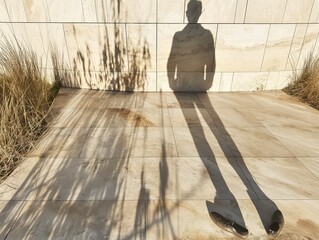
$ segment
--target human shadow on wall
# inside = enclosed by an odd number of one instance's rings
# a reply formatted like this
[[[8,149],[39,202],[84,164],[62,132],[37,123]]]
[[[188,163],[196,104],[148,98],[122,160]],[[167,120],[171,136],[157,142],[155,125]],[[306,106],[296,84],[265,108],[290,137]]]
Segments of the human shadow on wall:
[[[207,91],[212,85],[215,69],[215,51],[213,35],[209,30],[203,28],[201,24],[197,23],[200,15],[196,7],[193,2],[197,1],[190,1],[188,5],[187,13],[187,18],[189,22],[183,30],[175,33],[170,54],[168,59],[167,68],[169,83],[170,88],[176,92],[199,91]]]
[[[189,22],[182,31],[175,33],[170,54],[168,59],[167,68],[169,84],[175,94],[187,123],[198,153],[210,176],[212,182],[216,190],[216,194],[214,203],[206,201],[207,208],[213,221],[220,227],[226,230],[234,232],[237,236],[246,237],[249,233],[237,200],[227,185],[210,144],[205,135],[204,130],[209,131],[212,133],[226,158],[247,189],[248,194],[254,204],[257,211],[268,234],[274,236],[278,235],[283,225],[283,217],[275,203],[266,196],[255,181],[248,169],[239,150],[215,110],[206,92],[212,85],[216,65],[215,60],[215,53],[213,37],[209,30],[204,29],[198,21],[202,11],[202,5],[200,1],[194,0],[190,0],[187,6],[187,10],[186,15]],[[207,124],[207,129],[202,126],[191,127],[192,123],[201,121],[197,113],[196,108],[197,108]],[[219,128],[217,128],[210,123],[212,118]],[[181,93],[179,92],[204,92],[202,93]],[[265,201],[258,201],[257,199],[267,200]],[[208,112],[203,108],[203,103]],[[191,122],[188,116],[192,116]],[[270,211],[273,215],[269,216]]]

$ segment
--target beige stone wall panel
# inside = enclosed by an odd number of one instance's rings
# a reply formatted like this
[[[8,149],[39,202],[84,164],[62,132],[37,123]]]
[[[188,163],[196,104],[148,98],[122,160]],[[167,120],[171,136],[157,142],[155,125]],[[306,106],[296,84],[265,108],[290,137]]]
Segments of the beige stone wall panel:
[[[48,0],[47,3],[51,21],[54,22],[84,22],[83,10],[82,5],[82,1],[80,0],[70,0],[61,2],[61,0]]]
[[[245,23],[281,23],[285,12],[286,2],[285,0],[266,0],[268,1],[260,0],[248,0],[247,10],[246,15]]]
[[[7,12],[7,8],[6,5],[5,0],[0,0],[0,22],[9,22],[10,20]]]
[[[269,29],[270,26],[266,24],[235,25],[232,24],[230,25],[219,25],[218,29],[216,45],[216,71],[226,72],[227,71],[235,72],[260,71]]]
[[[287,0],[287,4],[283,21],[283,23],[308,23],[311,12],[313,7],[314,1],[315,0]]]
[[[290,50],[293,37],[295,31],[296,25],[292,24],[275,24],[271,25],[266,48],[263,61],[262,67],[261,71],[266,71],[285,70]]]
[[[25,9],[26,17],[28,22],[50,22],[50,18],[47,6],[47,2],[46,1],[32,0],[22,0]]]
[[[7,8],[9,17],[11,22],[25,22],[27,21],[24,6],[22,0],[5,0],[5,1]]]

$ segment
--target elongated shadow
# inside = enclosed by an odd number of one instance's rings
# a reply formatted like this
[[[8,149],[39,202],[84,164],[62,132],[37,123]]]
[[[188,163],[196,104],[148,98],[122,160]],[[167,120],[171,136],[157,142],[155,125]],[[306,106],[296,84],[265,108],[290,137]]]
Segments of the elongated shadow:
[[[203,126],[191,127],[193,122],[200,123],[200,118],[196,111],[196,107],[204,119],[208,126],[208,130],[213,134],[225,157],[247,189],[249,197],[251,198],[266,230],[266,232],[272,217],[267,215],[278,209],[275,203],[268,198],[258,186],[246,165],[240,152],[215,110],[206,92],[212,85],[216,65],[215,60],[215,53],[213,37],[209,30],[204,29],[198,21],[202,11],[202,5],[200,1],[194,0],[190,0],[187,6],[187,10],[186,15],[189,22],[182,31],[175,33],[173,40],[172,47],[168,60],[167,67],[168,80],[171,88],[175,93],[176,98],[178,101],[199,155],[210,176],[212,182],[216,190],[216,194],[214,203],[207,202],[208,211],[216,211],[245,227],[245,221],[236,198],[227,185],[217,161],[215,154],[205,135]],[[258,204],[261,201],[253,201],[259,199],[267,200],[267,206]],[[204,108],[202,100],[205,102],[205,108],[209,109],[210,117]],[[181,92],[204,92],[199,94],[189,93],[178,93]],[[213,118],[218,128],[211,123]],[[230,139],[227,144],[224,138]],[[190,121],[188,116],[193,116]],[[201,99],[197,96],[201,94]]]

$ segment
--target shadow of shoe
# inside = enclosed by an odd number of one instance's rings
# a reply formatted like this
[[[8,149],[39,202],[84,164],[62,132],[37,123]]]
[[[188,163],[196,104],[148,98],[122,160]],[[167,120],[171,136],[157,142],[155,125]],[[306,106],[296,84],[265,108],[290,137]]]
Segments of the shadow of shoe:
[[[237,203],[232,203],[235,201],[225,200],[215,200],[214,204],[213,202],[206,201],[206,205],[210,216],[212,220],[213,220],[215,224],[224,230],[234,233],[237,236],[241,238],[245,238],[248,236],[249,232],[245,225],[244,221],[241,215],[240,209],[238,208]],[[239,213],[240,217],[239,217],[235,215],[239,210]],[[234,206],[235,204],[237,206],[237,210],[236,207],[234,210]],[[231,210],[233,209],[234,211]]]
[[[271,238],[274,238],[278,236],[282,229],[284,225],[284,218],[282,212],[279,210],[277,210],[273,213],[271,223],[268,229],[267,228],[267,232]]]

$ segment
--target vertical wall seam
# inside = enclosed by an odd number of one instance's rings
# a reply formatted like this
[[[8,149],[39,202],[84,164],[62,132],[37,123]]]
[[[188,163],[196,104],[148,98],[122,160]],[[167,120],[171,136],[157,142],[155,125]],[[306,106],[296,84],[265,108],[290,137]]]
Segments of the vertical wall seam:
[[[82,12],[82,14],[84,22],[86,22],[85,14],[84,13],[83,0],[81,0]]]
[[[283,14],[281,23],[284,23],[284,20],[286,13],[288,2],[290,0],[286,0],[286,2],[284,12]]]
[[[69,62],[70,66],[72,64],[70,56],[69,51],[68,43],[66,39],[65,32],[64,23],[61,23],[62,27],[63,33],[65,44],[65,45],[67,52]]]
[[[129,72],[130,67],[129,58],[129,50],[128,39],[127,24],[127,23],[124,24],[125,30],[125,35],[126,49],[127,55],[126,53],[127,67],[127,71],[129,74],[130,70]]]
[[[270,71],[268,71],[268,74],[265,85],[265,91],[267,88],[268,82],[270,74]]]
[[[291,42],[289,51],[285,66],[285,70],[287,70],[287,66],[289,61],[292,48],[292,46],[294,42],[295,35],[296,33],[297,25],[296,23],[293,36]]]
[[[249,0],[246,0],[245,14],[244,15],[243,23],[246,23],[246,17],[247,13],[248,5]]]
[[[236,23],[237,9],[238,11],[237,7],[238,9],[238,1],[240,0],[237,0],[236,3],[235,12],[234,16],[234,20],[233,23]]]
[[[260,69],[260,73],[262,71],[264,62],[265,55],[268,44],[269,37],[271,29],[272,24],[269,24],[269,28],[266,42],[264,51],[261,64]]]
[[[312,15],[313,10],[314,12],[314,7],[316,0],[313,0],[312,8],[311,9],[308,19],[307,23],[309,24],[310,23],[310,19]]]
[[[158,89],[158,70],[157,72],[158,68],[158,51],[157,53],[158,49],[158,21],[159,23],[158,14],[158,7],[159,9],[158,5],[158,3],[159,5],[158,0],[156,0],[156,15],[155,32],[155,42],[156,40],[155,45],[155,63],[156,79],[155,77],[156,85],[155,90],[157,93]]]
[[[185,20],[186,8],[186,0],[184,0],[184,5],[183,18],[183,24],[185,24]]]
[[[47,6],[47,11],[49,19],[49,22],[51,22],[51,18],[49,8],[47,1],[48,0],[45,0],[46,8]],[[46,21],[46,23],[47,23],[47,22]]]
[[[232,78],[230,88],[230,92],[232,92],[233,86],[234,76],[234,72],[232,72]]]
[[[304,47],[305,41],[308,31],[309,24],[307,24],[305,33],[304,34],[303,40],[302,43],[300,50],[298,59],[296,63],[296,69],[298,69],[298,67],[301,55],[302,52]]]
[[[20,0],[22,4],[25,16],[26,22],[29,22],[29,20],[27,16],[26,11],[25,5],[23,0]]]
[[[96,16],[96,23],[99,23],[98,14],[96,2],[96,0],[94,0],[95,16]],[[99,30],[99,32],[100,32],[100,31]]]

